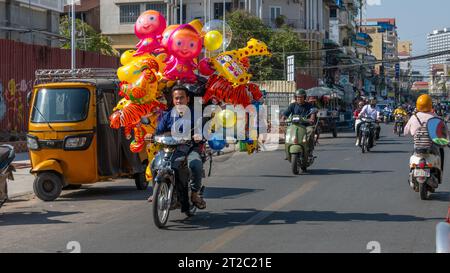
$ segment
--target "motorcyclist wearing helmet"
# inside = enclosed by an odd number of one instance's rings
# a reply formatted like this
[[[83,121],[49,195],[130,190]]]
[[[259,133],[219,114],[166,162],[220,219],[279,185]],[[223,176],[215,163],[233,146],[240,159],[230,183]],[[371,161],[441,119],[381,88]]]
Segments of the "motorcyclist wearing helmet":
[[[356,146],[360,146],[360,127],[362,123],[361,120],[363,118],[369,118],[375,121],[379,121],[380,114],[376,107],[377,100],[374,98],[370,98],[369,100],[369,104],[364,106],[358,116],[358,120],[360,120],[360,121],[357,125],[357,135]],[[378,124],[376,130],[378,131],[380,130],[379,126]]]
[[[417,100],[416,105],[416,112],[410,119],[406,125],[404,133],[406,135],[410,135],[414,137],[422,125],[427,123],[430,119],[437,117],[437,116],[433,111],[433,106],[432,99],[429,95],[425,94],[420,96]],[[433,145],[433,153],[441,156],[441,168],[443,171],[444,161],[444,150]]]
[[[405,122],[408,120],[408,113],[405,109],[403,105],[399,105],[397,109],[394,112],[394,116],[396,120],[401,119]],[[394,126],[394,134],[397,133],[397,126]]]
[[[317,117],[316,113],[310,113],[314,106],[306,101],[307,95],[305,89],[299,89],[295,91],[294,98],[295,96],[295,102],[291,103],[286,111],[283,113],[282,120],[283,121],[294,115],[297,115],[302,117],[306,117],[310,114],[309,119],[310,126],[306,127],[307,131],[307,135],[310,140],[311,154],[314,146],[314,139],[312,136],[315,130],[314,126]]]

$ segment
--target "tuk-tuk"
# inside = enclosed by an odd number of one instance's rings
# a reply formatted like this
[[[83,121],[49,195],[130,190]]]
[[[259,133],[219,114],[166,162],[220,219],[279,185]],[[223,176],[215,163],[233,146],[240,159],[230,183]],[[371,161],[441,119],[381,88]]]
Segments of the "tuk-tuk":
[[[145,190],[148,186],[145,176],[145,168],[148,162],[145,153],[133,154],[129,148],[131,140],[127,140],[121,130],[115,130],[109,127],[109,117],[120,98],[118,94],[119,82],[114,69],[79,69],[77,70],[36,70],[36,80],[33,90],[28,99],[30,109],[29,124],[29,131],[27,137],[27,143],[32,167],[31,172],[35,177],[33,186],[36,196],[40,199],[46,201],[52,201],[60,196],[62,189],[76,189],[84,185],[119,178],[134,178],[137,190]]]

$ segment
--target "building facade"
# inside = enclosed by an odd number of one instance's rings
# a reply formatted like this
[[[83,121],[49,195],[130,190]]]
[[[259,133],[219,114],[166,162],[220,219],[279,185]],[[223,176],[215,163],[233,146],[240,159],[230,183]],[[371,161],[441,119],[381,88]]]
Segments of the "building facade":
[[[37,0],[0,0],[0,39],[5,39],[12,40],[29,44],[45,45],[47,46],[58,47],[62,38],[59,34],[59,19],[60,15],[64,10],[64,0],[55,0],[51,1]]]
[[[76,5],[75,8],[75,16],[76,18],[81,20],[91,26],[95,31],[100,32],[100,0],[80,0],[80,5]],[[69,15],[70,10],[70,6],[65,6],[64,10],[64,14],[62,14],[62,16]]]
[[[442,30],[436,30],[429,34],[427,38],[428,49],[428,53],[434,53],[443,51],[450,50],[450,28],[445,28]],[[429,58],[429,68],[431,73],[434,65],[443,64],[450,58],[450,54]]]

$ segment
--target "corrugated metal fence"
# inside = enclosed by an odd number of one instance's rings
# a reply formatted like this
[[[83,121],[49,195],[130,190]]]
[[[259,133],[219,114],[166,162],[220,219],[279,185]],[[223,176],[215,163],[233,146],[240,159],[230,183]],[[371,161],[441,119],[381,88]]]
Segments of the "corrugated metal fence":
[[[36,69],[66,69],[70,68],[71,60],[70,50],[66,50],[62,49],[43,46],[26,44],[9,40],[4,40],[0,39],[0,141],[8,141],[11,137],[16,138],[25,134],[27,130],[27,124],[28,110],[26,104],[27,93],[31,92],[34,80],[34,74]],[[115,68],[119,67],[119,58],[116,57],[106,56],[96,53],[83,51],[77,51],[77,68],[95,67],[100,68]]]

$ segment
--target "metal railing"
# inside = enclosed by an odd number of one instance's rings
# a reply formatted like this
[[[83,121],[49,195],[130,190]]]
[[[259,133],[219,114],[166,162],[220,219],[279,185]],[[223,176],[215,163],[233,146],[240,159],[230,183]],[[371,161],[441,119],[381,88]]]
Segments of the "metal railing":
[[[51,69],[35,70],[35,84],[48,82],[52,82],[70,79],[81,79],[85,78],[106,79],[117,79],[116,69],[104,68],[82,68],[80,69]]]

